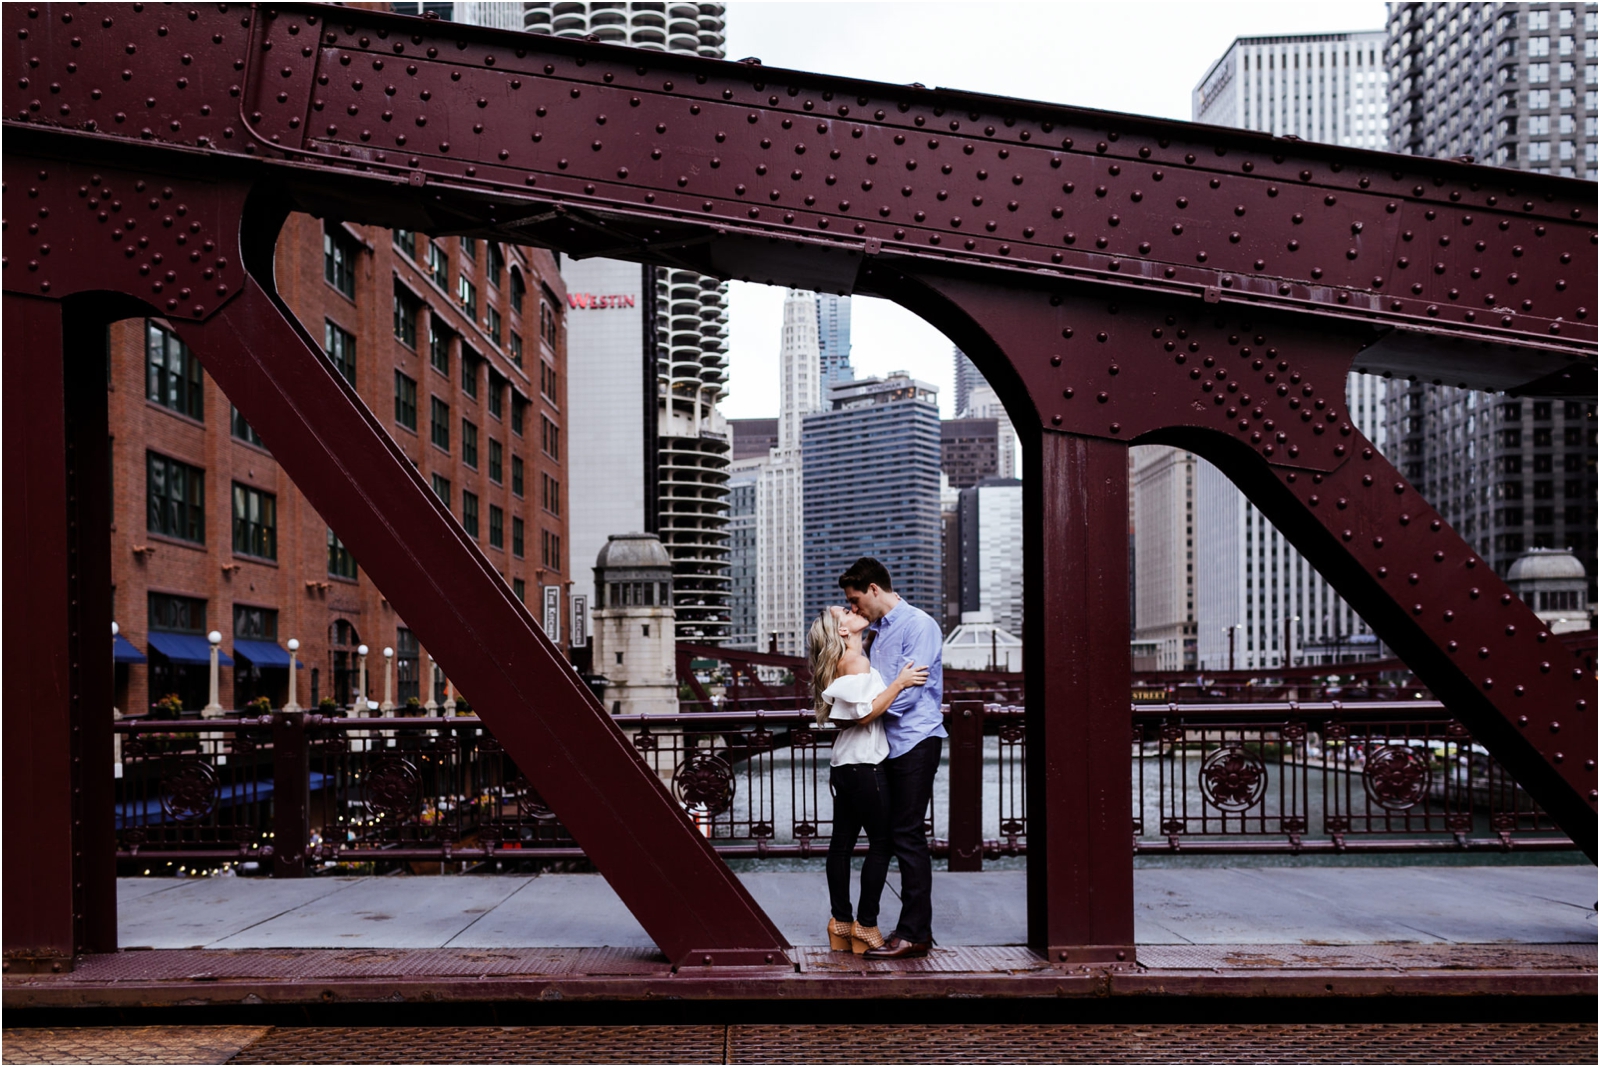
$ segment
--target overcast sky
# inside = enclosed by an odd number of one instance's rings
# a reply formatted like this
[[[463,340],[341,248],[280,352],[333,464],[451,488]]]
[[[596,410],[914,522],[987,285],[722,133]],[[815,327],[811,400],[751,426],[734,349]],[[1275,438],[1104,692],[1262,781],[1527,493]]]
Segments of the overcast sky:
[[[1190,118],[1190,91],[1236,36],[1381,29],[1386,13],[1381,0],[1235,3],[1099,2],[1095,3],[775,2],[732,0],[727,5],[727,58],[759,57],[764,64],[897,83],[923,84],[1185,120]],[[901,369],[939,386],[945,416],[953,415],[951,343],[915,316],[886,301],[855,298],[852,360],[859,377]],[[722,411],[731,418],[777,414],[782,289],[734,282],[731,297],[731,383]]]

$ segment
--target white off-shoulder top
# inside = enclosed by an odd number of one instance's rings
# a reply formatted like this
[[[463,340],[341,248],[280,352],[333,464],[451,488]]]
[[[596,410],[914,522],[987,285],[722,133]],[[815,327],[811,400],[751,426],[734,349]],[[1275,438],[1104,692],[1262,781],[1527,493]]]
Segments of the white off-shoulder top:
[[[887,686],[876,668],[867,673],[839,676],[821,695],[831,706],[829,718],[840,723],[840,729],[833,746],[831,765],[880,763],[888,757],[889,749],[883,718],[879,717],[864,725],[846,725],[869,715],[874,698],[886,690]]]

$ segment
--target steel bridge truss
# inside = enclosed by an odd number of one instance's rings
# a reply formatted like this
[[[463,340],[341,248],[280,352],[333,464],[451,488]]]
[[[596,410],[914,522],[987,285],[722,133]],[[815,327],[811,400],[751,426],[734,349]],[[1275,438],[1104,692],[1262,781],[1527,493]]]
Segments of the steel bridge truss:
[[[165,317],[481,715],[676,967],[790,966],[794,950],[691,824],[274,290],[272,247],[288,211],[684,267],[712,275],[893,299],[926,318],[971,355],[1002,396],[1026,443],[1029,941],[1056,966],[1122,968],[1134,962],[1126,598],[1127,447],[1159,441],[1217,463],[1593,858],[1596,832],[1594,680],[1351,422],[1343,385],[1351,366],[1519,395],[1595,395],[1596,198],[1594,184],[967,93],[868,82],[315,5],[11,4],[4,7],[5,548],[5,939],[8,967],[70,967],[74,954],[116,947],[110,786],[109,483],[103,329],[112,318]]]

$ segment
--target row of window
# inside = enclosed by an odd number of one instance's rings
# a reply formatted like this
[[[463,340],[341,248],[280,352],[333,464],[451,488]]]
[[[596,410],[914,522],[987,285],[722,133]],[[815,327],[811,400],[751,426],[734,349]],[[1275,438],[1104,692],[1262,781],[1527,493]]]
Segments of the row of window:
[[[147,527],[150,532],[198,544],[205,544],[204,470],[155,452],[147,452]],[[233,553],[271,561],[278,559],[276,495],[236,482],[232,484]],[[353,580],[356,576],[356,562],[331,528],[327,531],[328,574]],[[506,514],[499,504],[490,504],[487,510],[487,536],[490,547],[506,548]],[[463,490],[461,519],[464,530],[475,539],[481,536],[479,495]],[[545,566],[560,569],[560,536],[543,530],[541,558]],[[542,505],[559,515],[560,483],[542,473]],[[511,516],[511,551],[518,559],[525,556],[525,523],[521,517]],[[431,485],[448,510],[451,506],[451,482],[435,473]],[[513,457],[514,491],[521,495],[523,474],[521,457]]]
[[[421,309],[421,301],[397,281],[395,289],[395,335],[409,346],[415,347],[416,317]],[[482,325],[496,346],[509,347],[514,362],[520,367],[523,362],[523,342],[516,330],[509,331],[509,346],[505,339],[507,331],[500,311],[491,305],[485,307]],[[441,241],[429,240],[425,267],[434,284],[449,293],[449,259]],[[478,295],[476,285],[464,270],[457,273],[456,301],[469,318],[478,323]],[[492,288],[499,289],[506,271],[505,253],[498,243],[488,242],[483,276]],[[520,314],[524,309],[527,286],[519,269],[510,271],[510,302],[512,310]],[[555,312],[548,302],[540,301],[540,336],[554,348],[556,343]],[[397,229],[392,232],[395,246],[411,260],[417,259],[417,235],[412,231]],[[477,239],[463,237],[458,240],[464,259],[475,263],[477,259]],[[329,274],[330,284],[335,284],[334,276]],[[333,240],[338,241],[340,234],[335,234]]]

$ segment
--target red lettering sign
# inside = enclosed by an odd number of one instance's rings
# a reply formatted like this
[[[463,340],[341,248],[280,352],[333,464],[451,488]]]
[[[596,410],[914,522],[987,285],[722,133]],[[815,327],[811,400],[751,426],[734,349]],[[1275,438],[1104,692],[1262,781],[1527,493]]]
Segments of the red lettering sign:
[[[610,294],[600,295],[588,293],[569,293],[568,298],[570,308],[575,309],[597,310],[615,308],[632,308],[636,306],[636,296],[632,294]]]

